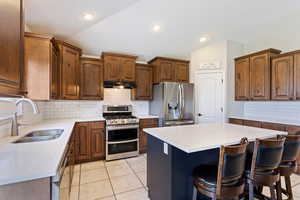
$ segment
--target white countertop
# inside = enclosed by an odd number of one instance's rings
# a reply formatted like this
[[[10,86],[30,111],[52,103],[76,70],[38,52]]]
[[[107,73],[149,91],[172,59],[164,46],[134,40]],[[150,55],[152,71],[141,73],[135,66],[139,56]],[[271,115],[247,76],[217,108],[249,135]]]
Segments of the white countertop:
[[[290,125],[300,126],[300,121],[298,120],[291,120],[287,119],[273,118],[268,117],[254,116],[249,116],[251,115],[247,116],[248,115],[244,116],[232,115],[228,117],[230,118],[234,118],[238,119],[247,120],[260,121],[265,122],[276,123]]]
[[[263,139],[270,138],[279,134],[288,134],[285,132],[277,131],[251,127],[230,124],[224,123],[217,123],[213,124],[203,124],[182,126],[154,128],[144,129],[145,132],[171,145],[188,153],[192,153],[196,152],[210,149],[217,148],[223,145],[231,145],[236,144],[240,142],[241,138],[247,137],[249,141],[253,141],[257,138]]]
[[[158,118],[158,116],[145,114],[136,114],[135,116],[140,119],[144,119],[153,118]]]
[[[0,185],[10,184],[25,181],[48,177],[56,175],[56,172],[70,137],[74,126],[76,122],[99,121],[105,120],[101,117],[97,118],[54,120],[45,121],[26,127],[21,128],[20,132],[20,136],[12,137],[8,137],[0,139]],[[45,129],[64,129],[64,133],[58,138],[53,140],[47,141],[28,143],[22,143],[14,144],[12,142],[32,131],[38,130],[42,130]]]

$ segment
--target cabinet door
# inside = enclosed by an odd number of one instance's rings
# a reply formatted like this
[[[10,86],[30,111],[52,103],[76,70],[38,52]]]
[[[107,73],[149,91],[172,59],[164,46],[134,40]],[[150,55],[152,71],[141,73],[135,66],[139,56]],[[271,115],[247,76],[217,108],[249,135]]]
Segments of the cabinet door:
[[[157,119],[142,119],[140,120],[140,124],[139,141],[139,145],[140,153],[145,153],[147,150],[147,133],[146,133],[142,130],[145,128],[151,128],[158,127],[158,123]]]
[[[23,39],[24,35],[22,9],[23,11],[22,3],[24,2],[21,0],[0,0],[0,20],[1,24],[0,33],[0,53],[1,57],[0,62],[0,93],[18,94],[21,84],[21,75],[23,68]]]
[[[100,61],[96,61],[86,60],[83,59],[81,62],[80,77],[81,75],[80,84],[80,99],[94,100],[103,99],[103,65]]]
[[[243,120],[239,119],[235,119],[231,118],[229,119],[229,123],[239,125],[244,125],[244,124]]]
[[[78,123],[76,126],[76,163],[79,163],[90,160],[91,150],[90,140],[90,136],[89,131],[90,133],[89,123]]]
[[[121,76],[122,81],[133,82],[134,82],[136,78],[135,75],[135,60],[133,59],[125,58],[121,58],[121,66],[120,64],[121,70],[121,74],[122,78]]]
[[[51,90],[51,98],[54,99],[58,99],[59,97],[59,50],[55,48],[52,48],[52,73]]]
[[[242,59],[236,60],[235,65],[235,99],[238,100],[249,100],[250,94],[250,84],[249,80],[250,72],[250,67],[249,58],[246,58]]]
[[[295,54],[294,59],[294,81],[295,93],[295,97],[293,97],[297,100],[300,100],[300,53],[296,53],[298,54]]]
[[[273,130],[282,131],[286,131],[286,125],[274,123],[262,122],[262,124],[261,128],[263,128]]]
[[[105,56],[104,61],[104,81],[120,81],[120,59],[119,57],[111,56]]]
[[[263,54],[259,55],[250,57],[250,94],[251,100],[269,100],[270,98],[270,62],[268,54]]]
[[[94,160],[100,159],[105,157],[105,133],[104,124],[102,123],[94,122],[96,123],[92,123],[91,132],[90,130],[91,138],[90,136],[91,142],[91,159]]]
[[[80,56],[79,52],[68,47],[63,46],[63,50],[62,65],[62,71],[61,81],[62,87],[62,95],[63,99],[79,99],[79,89],[78,82],[79,76],[78,78],[79,66],[79,56]]]
[[[160,82],[166,81],[171,82],[175,81],[174,72],[174,67],[173,62],[169,61],[161,60],[163,61],[160,61],[159,69]]]
[[[189,82],[189,65],[186,63],[176,62],[175,65],[175,81],[178,82]]]
[[[293,98],[294,89],[293,84],[294,86],[293,77],[294,73],[293,62],[293,56],[284,56],[286,57],[281,57],[273,59],[272,64],[272,100],[292,100]]]
[[[243,123],[246,127],[247,126],[261,128],[261,122],[257,121],[248,120],[244,120]]]
[[[134,96],[133,99],[138,100],[151,100],[152,98],[152,74],[153,76],[152,67],[150,66],[144,66],[138,65],[136,68],[136,83],[137,87],[136,88],[132,90],[133,96]]]

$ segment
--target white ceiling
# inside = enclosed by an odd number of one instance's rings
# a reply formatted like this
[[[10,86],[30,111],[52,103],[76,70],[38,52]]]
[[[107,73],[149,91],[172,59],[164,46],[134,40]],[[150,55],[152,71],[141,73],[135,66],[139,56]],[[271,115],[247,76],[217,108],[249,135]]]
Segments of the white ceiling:
[[[189,58],[191,51],[218,40],[232,40],[244,43],[250,46],[261,48],[270,47],[287,49],[300,47],[300,40],[297,36],[300,30],[300,1],[290,0],[208,0],[95,0],[45,0],[41,1],[35,0],[26,0],[26,21],[33,31],[48,33],[58,35],[82,48],[85,54],[100,55],[102,51],[110,51],[127,53],[139,55],[141,60],[148,60],[155,56],[170,56],[180,58]],[[85,22],[80,19],[80,15],[86,11],[91,11],[97,14],[97,19],[92,22]],[[201,36],[209,36],[209,41],[203,44],[198,41]],[[152,32],[153,24],[159,24],[161,28],[160,32]]]

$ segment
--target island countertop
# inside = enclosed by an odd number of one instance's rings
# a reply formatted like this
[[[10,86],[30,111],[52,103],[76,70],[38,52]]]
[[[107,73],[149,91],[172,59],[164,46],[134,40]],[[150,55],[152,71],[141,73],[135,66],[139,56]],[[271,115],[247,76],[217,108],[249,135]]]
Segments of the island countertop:
[[[262,139],[271,138],[279,134],[284,135],[288,132],[277,131],[259,128],[243,126],[225,123],[208,123],[204,124],[181,126],[170,127],[150,128],[144,129],[145,132],[159,139],[164,142],[177,148],[187,153],[192,153],[205,150],[217,148],[223,145],[231,145],[236,144],[240,142],[241,138],[247,137],[249,141],[255,141],[256,138]]]

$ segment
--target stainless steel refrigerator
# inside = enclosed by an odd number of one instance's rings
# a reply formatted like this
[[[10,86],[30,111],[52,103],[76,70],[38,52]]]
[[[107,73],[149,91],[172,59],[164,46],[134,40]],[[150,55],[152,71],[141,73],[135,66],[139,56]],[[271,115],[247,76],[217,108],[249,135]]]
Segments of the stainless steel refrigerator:
[[[159,126],[174,126],[181,125],[194,124],[195,120],[194,113],[194,84],[187,83],[167,82],[163,82],[157,85],[154,85],[153,92],[153,99],[150,103],[150,114],[159,116]]]

